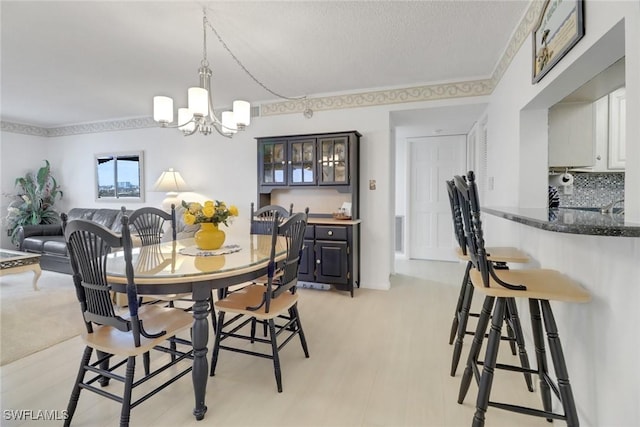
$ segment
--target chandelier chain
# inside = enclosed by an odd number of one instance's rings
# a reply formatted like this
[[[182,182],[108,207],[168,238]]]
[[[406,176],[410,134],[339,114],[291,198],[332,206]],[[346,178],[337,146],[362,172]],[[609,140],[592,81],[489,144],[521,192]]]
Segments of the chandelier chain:
[[[206,10],[204,20],[205,24],[209,27],[216,36],[223,47],[225,49],[238,65],[254,82],[273,95],[280,98],[288,100],[300,100],[307,99],[307,96],[293,97],[289,97],[278,93],[274,91],[269,88],[252,74],[236,56],[230,49],[212,24],[206,17]],[[206,60],[206,33],[205,35],[205,62]]]

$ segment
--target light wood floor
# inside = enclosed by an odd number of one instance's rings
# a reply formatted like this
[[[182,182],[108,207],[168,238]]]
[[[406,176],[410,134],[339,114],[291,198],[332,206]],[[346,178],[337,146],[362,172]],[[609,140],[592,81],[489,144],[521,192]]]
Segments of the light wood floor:
[[[206,398],[209,409],[204,421],[196,422],[192,414],[194,403],[190,376],[185,377],[133,410],[130,424],[137,426],[463,426],[472,424],[477,387],[473,384],[463,406],[456,403],[461,370],[455,378],[448,375],[452,348],[448,344],[448,334],[463,268],[460,264],[410,261],[398,264],[390,291],[358,290],[354,299],[342,292],[301,289],[300,311],[311,354],[306,360],[297,340],[290,343],[281,353],[284,392],[277,393],[271,361],[222,351],[216,375],[208,381]],[[1,390],[2,426],[61,425],[61,421],[19,421],[7,419],[7,410],[65,410],[83,348],[81,340],[77,337],[0,368]],[[82,393],[72,426],[115,426],[119,420],[119,404],[86,391]],[[540,406],[537,393],[528,393],[521,375],[499,371],[495,378],[492,399]],[[489,408],[487,426],[547,426],[545,420]],[[518,363],[503,345],[499,361]],[[529,349],[530,359],[534,359],[533,351]]]

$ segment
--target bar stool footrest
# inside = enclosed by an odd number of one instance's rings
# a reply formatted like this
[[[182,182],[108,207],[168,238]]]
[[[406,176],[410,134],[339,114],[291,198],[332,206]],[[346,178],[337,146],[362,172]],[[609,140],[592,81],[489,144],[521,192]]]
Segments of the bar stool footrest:
[[[528,373],[537,375],[540,373],[536,370],[532,369],[514,365],[496,363],[495,369],[499,369],[521,373]],[[553,382],[546,381],[552,389],[556,386]],[[479,365],[484,366],[484,362],[479,360],[477,363]]]
[[[516,405],[498,402],[489,401],[488,406],[494,407],[505,410],[513,412],[545,418],[550,419],[566,420],[566,416],[559,414],[542,410]]]

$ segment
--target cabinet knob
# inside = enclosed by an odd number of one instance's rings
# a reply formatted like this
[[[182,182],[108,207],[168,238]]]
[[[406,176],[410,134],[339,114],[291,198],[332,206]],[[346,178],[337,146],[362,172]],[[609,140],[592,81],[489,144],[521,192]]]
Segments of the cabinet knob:
[[[285,164],[287,163],[284,161],[282,161],[283,166]]]
[[[597,155],[596,158],[597,160],[601,160],[602,159],[601,155]]]
[[[333,231],[329,230],[327,234],[330,236],[334,235],[333,234]]]
[[[316,264],[320,264],[321,263],[320,259],[317,259],[316,262]]]

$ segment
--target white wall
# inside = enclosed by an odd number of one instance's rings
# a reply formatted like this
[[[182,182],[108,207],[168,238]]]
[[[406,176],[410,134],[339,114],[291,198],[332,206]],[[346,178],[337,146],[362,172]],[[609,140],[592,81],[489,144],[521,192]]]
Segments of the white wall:
[[[1,227],[0,228],[0,248],[13,248],[6,230],[6,208],[14,198],[8,196],[16,194],[15,179],[23,176],[29,172],[35,172],[45,164],[44,160],[49,158],[48,153],[51,142],[47,138],[36,136],[8,133],[0,133],[0,188],[2,195],[0,202]],[[57,178],[61,169],[59,165],[52,163],[52,172]]]
[[[285,115],[254,119],[250,127],[230,140],[216,135],[183,137],[177,130],[156,128],[120,131],[49,138],[26,137],[6,132],[2,132],[3,188],[5,180],[14,179],[15,175],[37,168],[41,159],[49,158],[57,178],[65,193],[64,199],[56,206],[62,211],[75,207],[96,207],[119,208],[123,202],[96,202],[94,187],[94,153],[143,150],[146,188],[146,203],[127,204],[127,208],[136,208],[142,205],[160,205],[165,195],[151,191],[155,181],[162,171],[170,167],[178,170],[196,193],[238,205],[240,209],[240,221],[248,221],[249,204],[256,199],[257,170],[257,151],[255,137],[263,136],[358,130],[362,135],[360,150],[361,192],[360,203],[362,226],[361,257],[363,261],[361,287],[389,289],[391,233],[393,207],[390,203],[390,171],[391,167],[388,106],[341,111],[316,112],[310,121],[301,115]],[[20,153],[19,166],[4,169],[4,163],[15,153]],[[28,140],[35,147],[25,156],[23,139]],[[369,178],[377,180],[377,188],[374,192],[368,189]],[[3,247],[12,247],[3,241]]]
[[[557,269],[577,280],[592,293],[593,299],[590,304],[576,305],[553,303],[568,365],[581,423],[587,426],[623,426],[640,425],[640,411],[637,402],[640,395],[640,384],[635,373],[636,357],[640,348],[640,336],[636,330],[640,319],[637,308],[640,301],[640,289],[637,285],[640,274],[640,238],[584,236],[544,231],[487,215],[482,215],[490,245],[508,244],[520,246],[534,258],[534,265]],[[588,1],[585,5],[586,35],[537,85],[531,85],[531,44],[525,42],[492,94],[489,105],[489,175],[495,177],[495,189],[487,192],[484,204],[496,206],[546,206],[547,138],[546,109],[583,84],[619,57],[623,48],[626,53],[627,121],[627,154],[625,196],[626,220],[640,223],[640,129],[637,119],[640,115],[640,2]],[[529,355],[533,357],[533,346],[529,345]],[[522,307],[521,313],[528,313],[528,309]]]

